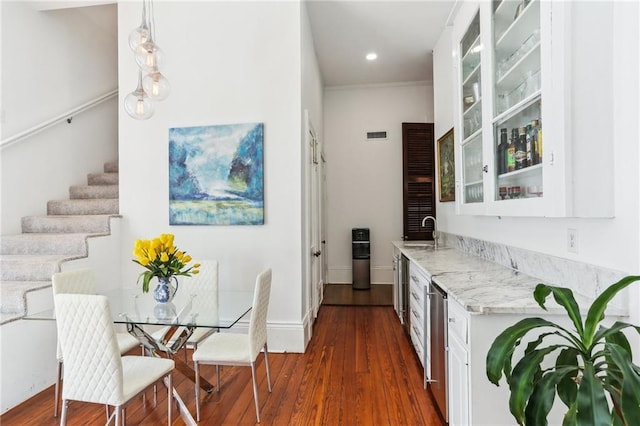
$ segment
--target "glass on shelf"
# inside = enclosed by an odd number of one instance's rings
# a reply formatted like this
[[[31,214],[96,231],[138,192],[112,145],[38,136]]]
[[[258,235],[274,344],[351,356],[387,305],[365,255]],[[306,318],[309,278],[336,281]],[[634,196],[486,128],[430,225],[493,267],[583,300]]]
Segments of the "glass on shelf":
[[[494,7],[493,20],[494,35],[493,40],[495,78],[494,82],[493,99],[494,105],[493,116],[497,117],[504,114],[511,115],[511,110],[521,108],[522,103],[528,103],[529,99],[539,95],[541,88],[541,44],[540,21],[540,0],[505,1],[501,2]]]
[[[478,42],[479,42],[480,30],[480,16],[478,11],[473,19],[461,41],[461,57],[465,57],[471,50],[472,46]]]
[[[464,203],[478,203],[483,202],[484,195],[483,192],[483,187],[481,183],[470,185],[465,187],[464,196]]]
[[[541,88],[541,73],[540,68],[536,70],[530,70],[525,73],[518,85],[518,86],[508,91],[503,88],[498,86],[496,87],[495,106],[495,116],[498,116],[531,96],[538,93]]]
[[[463,168],[462,168],[464,187],[464,202],[483,202],[483,164],[482,139],[480,134],[479,134],[464,144],[462,150],[462,156]]]

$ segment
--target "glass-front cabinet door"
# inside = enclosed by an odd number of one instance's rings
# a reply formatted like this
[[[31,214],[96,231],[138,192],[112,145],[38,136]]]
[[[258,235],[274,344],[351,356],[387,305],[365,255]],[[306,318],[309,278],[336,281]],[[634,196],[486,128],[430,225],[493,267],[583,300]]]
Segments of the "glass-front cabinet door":
[[[493,2],[492,18],[493,28],[492,40],[493,62],[493,112],[494,200],[499,201],[540,197],[544,196],[542,163],[543,159],[541,75],[540,4],[540,0],[502,0]]]
[[[480,14],[478,10],[463,35],[459,44],[460,66],[460,76],[461,86],[459,104],[461,105],[462,127],[461,157],[462,163],[462,182],[461,199],[462,204],[482,203],[484,199],[483,186],[483,147],[482,124],[481,61],[482,44],[480,34]]]
[[[593,31],[592,22],[602,15],[610,18],[616,6],[606,2],[568,2],[537,0],[469,0],[461,3],[453,22],[452,43],[455,84],[454,132],[456,151],[456,212],[462,214],[506,216],[589,217],[609,217],[613,216],[612,173],[605,172],[613,167],[613,155],[605,142],[612,137],[605,132],[595,133],[593,129],[614,127],[613,115],[607,105],[611,105],[610,88],[616,85],[615,71],[605,59],[595,62],[591,53],[597,48],[609,56],[625,38],[603,39]],[[596,67],[602,82],[594,86],[592,72],[572,72]],[[615,19],[602,19],[607,31],[615,34]],[[598,172],[588,164],[598,164]]]

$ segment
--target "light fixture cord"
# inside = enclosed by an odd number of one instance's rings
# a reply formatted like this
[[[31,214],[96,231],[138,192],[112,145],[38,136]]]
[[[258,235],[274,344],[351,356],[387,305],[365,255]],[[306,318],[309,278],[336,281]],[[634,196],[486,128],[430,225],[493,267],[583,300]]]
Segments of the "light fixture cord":
[[[148,0],[149,4],[149,19],[148,17],[150,32],[150,41],[155,42],[154,40],[155,32],[155,26],[154,7],[153,2],[152,0]]]
[[[146,5],[146,0],[143,0],[142,17],[142,21],[140,27],[143,28],[148,28],[147,20]]]

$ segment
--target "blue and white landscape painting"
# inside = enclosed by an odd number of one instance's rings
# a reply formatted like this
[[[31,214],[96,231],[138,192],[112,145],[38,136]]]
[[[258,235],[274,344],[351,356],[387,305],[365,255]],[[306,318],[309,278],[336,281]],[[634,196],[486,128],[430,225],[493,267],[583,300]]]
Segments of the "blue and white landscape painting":
[[[169,204],[171,225],[259,225],[264,223],[263,146],[263,123],[238,124],[169,128]]]

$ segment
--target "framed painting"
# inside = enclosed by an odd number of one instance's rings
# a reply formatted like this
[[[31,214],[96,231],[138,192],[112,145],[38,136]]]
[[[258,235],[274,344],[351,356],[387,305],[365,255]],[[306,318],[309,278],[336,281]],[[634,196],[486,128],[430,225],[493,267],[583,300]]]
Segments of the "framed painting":
[[[455,201],[455,168],[454,145],[454,130],[452,128],[440,138],[437,141],[438,156],[437,154],[438,166],[439,198],[440,202]]]
[[[169,128],[169,225],[264,225],[263,140],[264,127],[263,123],[248,123],[191,127]]]

